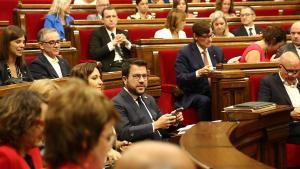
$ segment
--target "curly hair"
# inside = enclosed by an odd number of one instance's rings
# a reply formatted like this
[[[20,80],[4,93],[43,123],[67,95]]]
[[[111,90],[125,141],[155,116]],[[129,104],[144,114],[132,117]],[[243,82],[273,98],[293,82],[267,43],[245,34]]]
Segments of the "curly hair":
[[[81,63],[73,67],[70,74],[71,77],[75,77],[79,78],[83,80],[88,84],[88,76],[93,72],[95,68],[97,68],[100,74],[102,80],[102,66],[101,62],[87,62],[85,63]]]
[[[99,138],[105,127],[109,122],[117,122],[119,119],[119,115],[115,110],[113,104],[104,95],[93,88],[89,87],[83,82],[77,79],[71,79],[66,85],[64,89],[51,98],[48,105],[49,105],[45,120],[45,154],[44,158],[51,168],[57,168],[64,163],[68,163],[68,162],[77,164],[80,163],[80,158],[84,155],[88,154],[98,143]]]
[[[268,26],[263,32],[263,38],[266,44],[268,45],[272,45],[276,44],[280,42],[286,42],[286,32],[282,29],[276,26]]]
[[[43,102],[42,96],[37,93],[37,92],[29,90],[23,89],[19,89],[21,90],[16,90],[6,95],[1,99],[0,104],[1,105],[0,110],[0,144],[7,144],[13,147],[18,150],[20,149],[21,145],[21,139],[28,130],[34,123],[38,119],[41,114],[41,105]]]

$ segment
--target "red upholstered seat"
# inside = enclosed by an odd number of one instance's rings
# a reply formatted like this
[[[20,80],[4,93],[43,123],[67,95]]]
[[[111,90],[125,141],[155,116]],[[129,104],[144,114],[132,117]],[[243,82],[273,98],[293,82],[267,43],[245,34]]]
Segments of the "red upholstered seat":
[[[216,10],[213,8],[209,9],[202,9],[198,10],[198,17],[209,17],[211,13],[212,13]]]
[[[102,92],[110,99],[111,99],[119,93],[122,89],[123,88],[115,88],[111,89],[106,89]]]
[[[174,50],[169,50],[159,51],[160,68],[161,80],[162,93],[160,98],[159,101],[159,105],[162,112],[167,113],[171,112],[174,108],[174,97],[173,92],[176,87],[176,76],[174,67],[176,60],[178,49]],[[184,120],[183,124],[192,124],[196,123],[200,120],[199,119],[195,110],[196,109],[190,108],[188,108],[183,111]]]
[[[193,37],[192,26],[191,25],[187,25],[183,28],[185,29],[183,30],[186,34],[187,38],[192,38]]]
[[[52,1],[54,0],[21,0],[22,4],[52,4]]]
[[[80,42],[80,50],[79,48],[80,52],[80,62],[83,62],[94,61],[89,58],[89,44],[93,30],[94,29],[82,29],[84,30],[79,30]]]
[[[266,76],[265,74],[262,74],[258,75],[253,75],[249,77],[249,81],[250,99],[252,101],[257,101],[258,91],[259,93],[260,80]]]
[[[287,160],[287,167],[290,168],[300,168],[300,158],[299,160],[300,154],[300,145],[292,144],[286,144],[286,148]]]
[[[142,39],[153,38],[156,31],[160,29],[161,28],[155,27],[144,27],[142,28],[132,28],[128,29],[128,34],[132,43],[135,43],[137,40]]]
[[[47,14],[45,13],[37,12],[39,13],[33,12],[35,13],[26,13],[25,15],[26,23],[25,21],[26,26],[27,40],[29,42],[37,41],[37,34],[40,29],[43,28],[44,23],[44,19]]]
[[[113,4],[132,4],[132,0],[110,0],[110,3]]]
[[[36,55],[26,55],[25,60],[28,66],[29,65],[33,62],[32,61],[38,56]]]
[[[125,19],[129,16],[135,13],[132,11],[119,11],[117,12],[118,18],[123,19]]]
[[[18,1],[19,0],[0,0],[0,20],[7,21],[9,21],[10,24],[13,24],[13,9],[17,7]]]
[[[224,59],[227,61],[232,58],[237,56],[241,56],[246,47],[240,46],[236,46],[232,47],[222,47],[224,54]]]
[[[159,11],[155,12],[155,18],[167,18],[168,14],[170,10],[162,10],[164,11]]]

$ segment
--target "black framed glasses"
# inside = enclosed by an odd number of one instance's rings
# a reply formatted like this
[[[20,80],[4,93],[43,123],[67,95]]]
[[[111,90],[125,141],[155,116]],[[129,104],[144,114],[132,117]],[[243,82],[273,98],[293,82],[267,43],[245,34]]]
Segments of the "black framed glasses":
[[[133,74],[132,77],[136,80],[138,81],[139,80],[142,78],[145,80],[149,79],[148,78],[148,75],[146,74]]]
[[[287,75],[291,76],[296,75],[300,72],[300,69],[286,69],[286,67],[282,64],[280,64],[284,69],[286,71]]]
[[[44,41],[41,43],[46,43],[52,46],[56,46],[54,45],[62,43],[61,42],[61,40],[53,40],[49,41]]]

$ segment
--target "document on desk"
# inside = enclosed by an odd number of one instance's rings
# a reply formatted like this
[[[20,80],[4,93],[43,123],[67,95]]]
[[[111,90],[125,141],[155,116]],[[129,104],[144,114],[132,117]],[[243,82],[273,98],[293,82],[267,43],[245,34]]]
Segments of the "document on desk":
[[[184,127],[177,129],[178,133],[178,135],[182,135],[183,134],[188,130],[194,126],[196,124],[190,124],[192,125],[188,125]]]

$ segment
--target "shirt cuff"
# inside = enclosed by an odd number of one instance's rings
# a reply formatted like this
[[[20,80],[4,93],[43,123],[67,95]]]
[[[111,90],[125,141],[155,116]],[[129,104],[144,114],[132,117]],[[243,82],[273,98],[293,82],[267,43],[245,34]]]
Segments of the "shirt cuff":
[[[113,41],[109,42],[107,45],[110,52],[111,51],[115,49],[115,47],[112,42]]]
[[[196,78],[200,77],[200,76],[197,72],[196,70],[195,72]]]
[[[130,41],[126,40],[128,42],[125,43],[125,47],[129,50],[130,50],[132,45]]]
[[[154,123],[154,121],[152,124],[153,132],[155,132]]]

